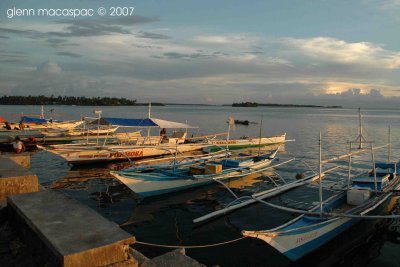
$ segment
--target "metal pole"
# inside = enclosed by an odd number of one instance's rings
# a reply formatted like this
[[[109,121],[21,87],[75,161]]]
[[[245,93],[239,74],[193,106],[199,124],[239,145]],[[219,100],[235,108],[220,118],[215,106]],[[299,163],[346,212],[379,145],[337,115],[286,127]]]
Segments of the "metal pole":
[[[362,139],[363,135],[362,134],[362,125],[361,110],[362,109],[358,108],[359,114],[359,149],[362,149],[363,148]]]
[[[150,120],[151,116],[151,102],[149,102],[148,113],[148,117]]]
[[[228,143],[230,136],[230,128],[231,128],[230,124],[230,120],[229,119],[228,127],[228,131],[226,141],[226,148],[225,161],[227,160],[229,147],[228,144]]]
[[[388,129],[388,163],[390,163],[391,153],[391,128],[389,124]]]
[[[100,113],[101,115],[100,111],[98,114],[98,118],[97,133],[97,146],[99,143],[99,135],[100,121],[100,115],[101,117]]]
[[[350,188],[351,176],[351,172],[352,156],[351,154],[352,150],[352,144],[350,141],[349,155],[348,170],[348,181],[347,186],[348,190]]]
[[[176,139],[176,149],[174,159],[173,170],[175,171],[177,157],[178,149],[178,139]]]
[[[259,143],[258,156],[260,156],[261,143],[262,129],[262,124],[263,120],[261,119],[260,125],[259,136]]]
[[[151,139],[150,127],[148,127],[147,136],[148,141],[149,139],[149,143],[150,145],[152,144]],[[151,119],[151,102],[149,102],[148,114],[148,118]]]
[[[322,135],[320,131],[319,136],[319,192],[320,210],[320,215],[322,218],[323,208],[323,204],[322,187]]]
[[[373,170],[374,180],[375,193],[376,195],[378,191],[377,184],[376,168],[375,165],[375,158],[373,146],[373,143],[371,143],[371,147],[372,159]]]

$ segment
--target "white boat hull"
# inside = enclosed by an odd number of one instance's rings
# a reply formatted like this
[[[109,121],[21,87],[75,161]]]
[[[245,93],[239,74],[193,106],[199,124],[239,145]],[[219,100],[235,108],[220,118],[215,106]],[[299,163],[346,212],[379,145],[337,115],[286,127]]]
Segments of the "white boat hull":
[[[218,181],[227,180],[235,178],[239,178],[263,169],[270,165],[273,159],[268,159],[255,163],[250,166],[242,168],[229,168],[219,173],[211,174],[203,174],[190,176],[186,169],[178,170],[171,175],[173,176],[166,176],[163,172],[139,173],[127,173],[125,176],[123,172],[111,172],[112,175],[127,186],[136,193],[144,197],[153,196],[187,189],[200,186]]]
[[[283,233],[275,232],[265,233],[254,231],[244,231],[242,235],[257,238],[262,240],[269,244],[291,260],[295,261],[314,250],[318,247],[332,239],[358,221],[357,219],[343,218],[339,218],[327,221],[319,226],[315,226],[302,230],[290,233]]]
[[[264,146],[284,143],[286,138],[286,133],[281,135],[268,137],[262,137],[261,139],[256,137],[252,138],[240,139],[225,140],[219,139],[212,139],[207,141],[211,146],[202,150],[208,153],[217,151],[223,149],[225,149],[227,145],[230,150],[247,148],[249,147]]]
[[[64,146],[64,148],[49,149],[48,151],[53,153],[63,158],[72,164],[81,164],[99,162],[105,162],[122,160],[133,159],[138,159],[146,157],[150,157],[174,154],[176,151],[176,146],[166,145],[157,145],[155,146],[114,146],[98,147],[76,146],[69,146],[71,147]],[[202,144],[182,144],[178,146],[178,153],[182,153],[201,149],[206,145]]]

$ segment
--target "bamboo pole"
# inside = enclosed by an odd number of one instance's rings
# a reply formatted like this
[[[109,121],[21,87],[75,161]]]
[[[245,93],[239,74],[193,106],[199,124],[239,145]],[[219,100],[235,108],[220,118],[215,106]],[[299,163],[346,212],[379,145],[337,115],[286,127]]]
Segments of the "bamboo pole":
[[[364,152],[368,151],[364,149],[356,151],[355,151],[344,155],[335,157],[325,160],[322,161],[323,164],[331,162],[336,161],[349,157],[351,154],[351,156],[359,154],[363,152]],[[381,146],[375,147],[374,146],[373,150],[376,150],[384,148],[388,146],[388,144],[386,144]]]

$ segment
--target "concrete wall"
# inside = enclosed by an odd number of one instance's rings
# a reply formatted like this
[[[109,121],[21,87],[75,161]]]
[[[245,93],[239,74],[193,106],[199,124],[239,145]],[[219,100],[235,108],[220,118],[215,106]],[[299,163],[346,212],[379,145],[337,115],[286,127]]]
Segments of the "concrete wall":
[[[16,163],[16,161],[25,165],[30,163],[29,157],[23,156],[11,157],[0,155],[0,202],[3,202],[7,196],[9,196],[33,192],[37,192],[39,188],[38,177],[32,173],[27,169]]]

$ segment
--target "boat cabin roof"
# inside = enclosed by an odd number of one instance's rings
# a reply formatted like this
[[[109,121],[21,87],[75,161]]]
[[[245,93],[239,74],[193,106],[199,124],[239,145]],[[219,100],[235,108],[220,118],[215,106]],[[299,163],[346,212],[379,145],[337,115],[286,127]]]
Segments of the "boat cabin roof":
[[[89,124],[98,125],[96,124],[105,125],[119,126],[128,127],[141,127],[146,128],[150,127],[157,128],[168,128],[179,129],[194,128],[198,128],[197,126],[193,126],[183,123],[158,119],[154,118],[112,118],[102,117],[104,118],[96,119]]]

